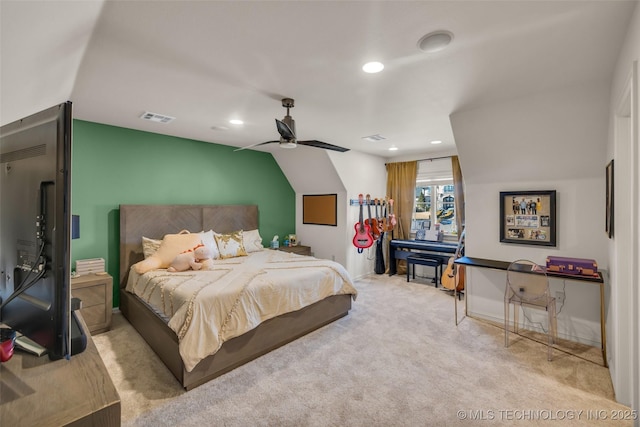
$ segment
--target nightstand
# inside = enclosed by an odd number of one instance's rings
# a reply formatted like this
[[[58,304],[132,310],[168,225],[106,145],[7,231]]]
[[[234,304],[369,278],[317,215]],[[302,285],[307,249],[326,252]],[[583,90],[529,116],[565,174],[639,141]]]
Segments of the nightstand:
[[[112,277],[107,274],[102,275],[94,274],[89,274],[71,278],[71,295],[82,300],[82,308],[80,312],[92,335],[107,331],[111,328],[112,306]]]
[[[304,255],[311,256],[311,248],[308,246],[299,245],[295,246],[284,246],[277,248],[277,250]]]

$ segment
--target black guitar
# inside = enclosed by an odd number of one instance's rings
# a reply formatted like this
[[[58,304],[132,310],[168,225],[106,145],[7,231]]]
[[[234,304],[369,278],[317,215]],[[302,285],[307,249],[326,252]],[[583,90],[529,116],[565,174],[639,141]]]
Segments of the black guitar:
[[[385,231],[386,225],[381,226],[380,236],[376,243],[376,255],[374,269],[375,274],[383,274],[386,269],[384,258],[384,254],[383,249]],[[386,212],[382,213],[384,219],[386,216]],[[376,217],[378,214],[377,207],[376,203]],[[386,211],[386,205],[385,208]]]

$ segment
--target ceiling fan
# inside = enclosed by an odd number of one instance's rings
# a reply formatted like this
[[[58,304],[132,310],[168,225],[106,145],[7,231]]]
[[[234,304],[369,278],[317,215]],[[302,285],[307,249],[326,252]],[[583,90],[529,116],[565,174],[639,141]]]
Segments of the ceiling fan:
[[[244,147],[239,148],[233,151],[238,151],[254,147],[271,143],[279,143],[281,148],[294,148],[298,145],[302,145],[325,149],[342,152],[350,151],[348,149],[324,142],[316,140],[307,140],[303,141],[297,140],[295,130],[295,122],[289,114],[289,109],[294,107],[294,100],[290,98],[282,98],[282,106],[286,108],[287,110],[286,116],[281,120],[275,119],[277,129],[280,135],[280,139],[276,140],[259,143]]]

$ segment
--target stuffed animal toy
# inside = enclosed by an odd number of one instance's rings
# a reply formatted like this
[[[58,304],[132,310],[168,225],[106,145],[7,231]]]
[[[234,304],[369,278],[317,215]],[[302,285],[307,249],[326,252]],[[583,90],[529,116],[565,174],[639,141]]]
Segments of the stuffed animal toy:
[[[196,248],[194,252],[195,261],[190,264],[193,270],[209,270],[208,262],[211,261],[213,256],[211,250],[206,246],[203,245]]]
[[[202,244],[200,233],[189,233],[184,230],[177,234],[169,234],[165,235],[158,249],[154,254],[143,260],[137,263],[133,267],[138,274],[143,274],[154,269],[165,268],[169,267],[177,254],[191,250],[199,244]]]
[[[211,251],[201,243],[193,248],[182,252],[176,256],[167,269],[168,272],[177,272],[186,271],[190,269],[195,270],[200,270],[203,265],[203,261],[211,257]]]

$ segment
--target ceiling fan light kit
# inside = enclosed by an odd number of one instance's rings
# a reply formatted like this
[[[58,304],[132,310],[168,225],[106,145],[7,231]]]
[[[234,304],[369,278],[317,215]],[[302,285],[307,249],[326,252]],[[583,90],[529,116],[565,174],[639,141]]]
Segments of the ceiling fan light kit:
[[[289,109],[294,107],[294,100],[291,98],[282,98],[282,106],[286,108],[287,110],[285,117],[281,120],[275,119],[277,129],[281,139],[274,141],[269,141],[255,144],[234,150],[237,151],[271,143],[279,143],[280,148],[294,148],[298,145],[302,145],[336,151],[343,152],[349,151],[349,149],[324,142],[316,140],[297,141],[296,134],[295,122],[289,113]]]
[[[296,148],[297,146],[298,145],[294,142],[289,141],[280,139],[282,140],[279,141],[279,146],[280,148],[289,149]]]

